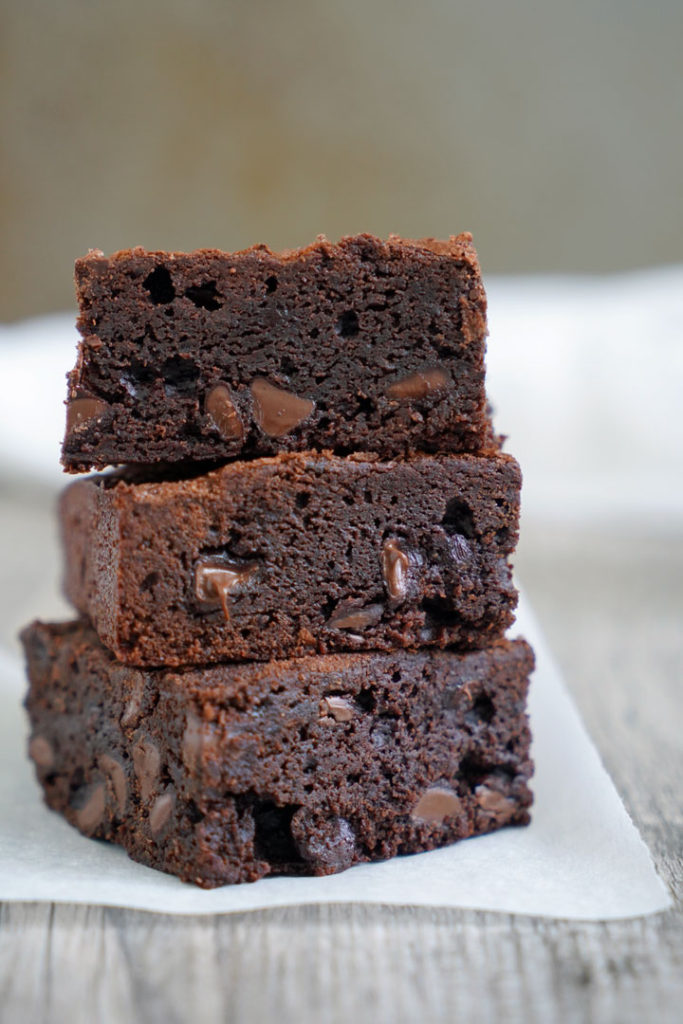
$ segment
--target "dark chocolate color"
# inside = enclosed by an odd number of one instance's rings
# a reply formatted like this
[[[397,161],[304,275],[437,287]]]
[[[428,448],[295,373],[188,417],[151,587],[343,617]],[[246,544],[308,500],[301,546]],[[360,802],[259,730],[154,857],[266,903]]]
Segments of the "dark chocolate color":
[[[475,834],[529,821],[531,761],[525,699],[534,657],[525,641],[501,641],[485,650],[462,655],[446,652],[332,655],[264,664],[222,665],[201,669],[141,671],[119,665],[83,621],[56,625],[32,624],[22,634],[31,686],[26,700],[31,724],[30,750],[48,805],[86,834],[121,844],[134,859],[205,887],[254,880],[269,874],[330,874],[356,863],[426,850]]]
[[[204,249],[190,254],[125,250],[108,258],[94,250],[75,264],[81,340],[77,364],[69,377],[67,427],[62,461],[69,472],[112,464],[226,460],[302,450],[371,451],[387,458],[416,452],[479,451],[494,444],[484,393],[486,303],[476,253],[467,233],[443,242],[428,239],[409,241],[392,235],[386,242],[366,234],[331,243],[322,238],[306,248],[277,254],[260,245],[236,254]]]
[[[188,665],[230,660],[278,658],[341,651],[456,645],[462,648],[484,646],[511,624],[516,598],[508,559],[518,536],[520,469],[511,456],[426,456],[389,464],[365,455],[346,457],[304,453],[231,464],[189,480],[131,483],[116,475],[76,480],[62,495],[61,514],[66,557],[65,592],[77,609],[91,620],[103,642],[125,663],[141,665]]]

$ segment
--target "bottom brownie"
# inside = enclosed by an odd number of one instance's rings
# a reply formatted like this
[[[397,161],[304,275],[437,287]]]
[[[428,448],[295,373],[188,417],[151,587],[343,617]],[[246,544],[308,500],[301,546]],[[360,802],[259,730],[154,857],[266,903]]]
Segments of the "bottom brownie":
[[[527,824],[532,797],[527,784],[532,772],[525,698],[534,655],[524,640],[502,641],[482,651],[458,655],[447,651],[341,654],[261,664],[223,664],[207,668],[141,670],[119,665],[84,622],[30,625],[22,635],[31,683],[26,703],[31,723],[30,751],[47,803],[85,834],[121,844],[133,859],[206,887],[255,880],[269,874],[329,874],[357,863],[427,850],[508,824]]]

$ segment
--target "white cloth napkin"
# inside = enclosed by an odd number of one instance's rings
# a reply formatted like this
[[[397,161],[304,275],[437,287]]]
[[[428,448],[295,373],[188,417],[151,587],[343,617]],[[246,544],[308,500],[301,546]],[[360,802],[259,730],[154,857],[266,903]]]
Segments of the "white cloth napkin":
[[[679,530],[683,524],[683,279],[683,265],[605,277],[494,278],[489,284],[490,332],[487,385],[496,409],[497,427],[510,437],[508,447],[524,469],[523,511],[526,517]]]

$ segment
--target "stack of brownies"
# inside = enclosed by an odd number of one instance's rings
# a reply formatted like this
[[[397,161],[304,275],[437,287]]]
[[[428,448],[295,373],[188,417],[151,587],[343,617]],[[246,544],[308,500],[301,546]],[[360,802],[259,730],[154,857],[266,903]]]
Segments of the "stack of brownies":
[[[23,633],[29,672],[30,751],[48,804],[86,834],[121,844],[132,858],[208,888],[271,874],[329,874],[359,863],[433,848],[508,824],[529,822],[531,760],[525,698],[534,656],[525,641],[504,639],[517,601],[509,561],[518,536],[520,469],[492,431],[484,388],[485,296],[471,236],[415,241],[362,235],[276,255],[263,245],[236,254],[207,250],[186,254],[128,250],[108,258],[94,250],[75,265],[82,341],[70,379],[63,461],[69,473],[115,465],[122,468],[79,479],[65,490],[60,505],[67,596],[82,617],[63,624],[32,623]]]

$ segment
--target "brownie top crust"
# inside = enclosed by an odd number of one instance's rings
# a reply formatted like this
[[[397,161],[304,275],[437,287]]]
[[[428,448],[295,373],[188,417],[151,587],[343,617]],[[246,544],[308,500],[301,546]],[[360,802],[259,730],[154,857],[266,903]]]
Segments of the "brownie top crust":
[[[367,232],[352,236],[345,236],[336,243],[331,242],[324,234],[318,235],[315,241],[305,246],[273,250],[263,242],[233,252],[214,248],[202,248],[188,252],[182,251],[149,250],[141,246],[116,251],[107,257],[102,250],[94,248],[75,261],[76,282],[80,285],[85,275],[96,274],[120,261],[127,262],[134,258],[149,258],[154,264],[168,260],[195,260],[199,258],[214,258],[220,261],[227,259],[270,258],[282,264],[303,260],[316,253],[332,255],[337,251],[342,251],[366,240],[373,245],[380,244],[391,250],[401,252],[407,249],[424,252],[425,256],[447,256],[470,264],[476,274],[481,273],[478,257],[471,232],[463,232],[445,239],[426,237],[418,239],[408,239],[392,232],[384,241]]]
[[[388,458],[419,452],[478,452],[496,445],[483,391],[487,307],[477,256],[468,233],[440,240],[379,239],[364,233],[333,244],[323,237],[307,247],[276,253],[263,244],[233,254],[209,248],[188,253],[128,249],[107,257],[96,249],[75,263],[81,339],[77,363],[69,378],[63,462],[68,472],[132,462],[221,461],[313,449],[345,454],[360,449]]]

